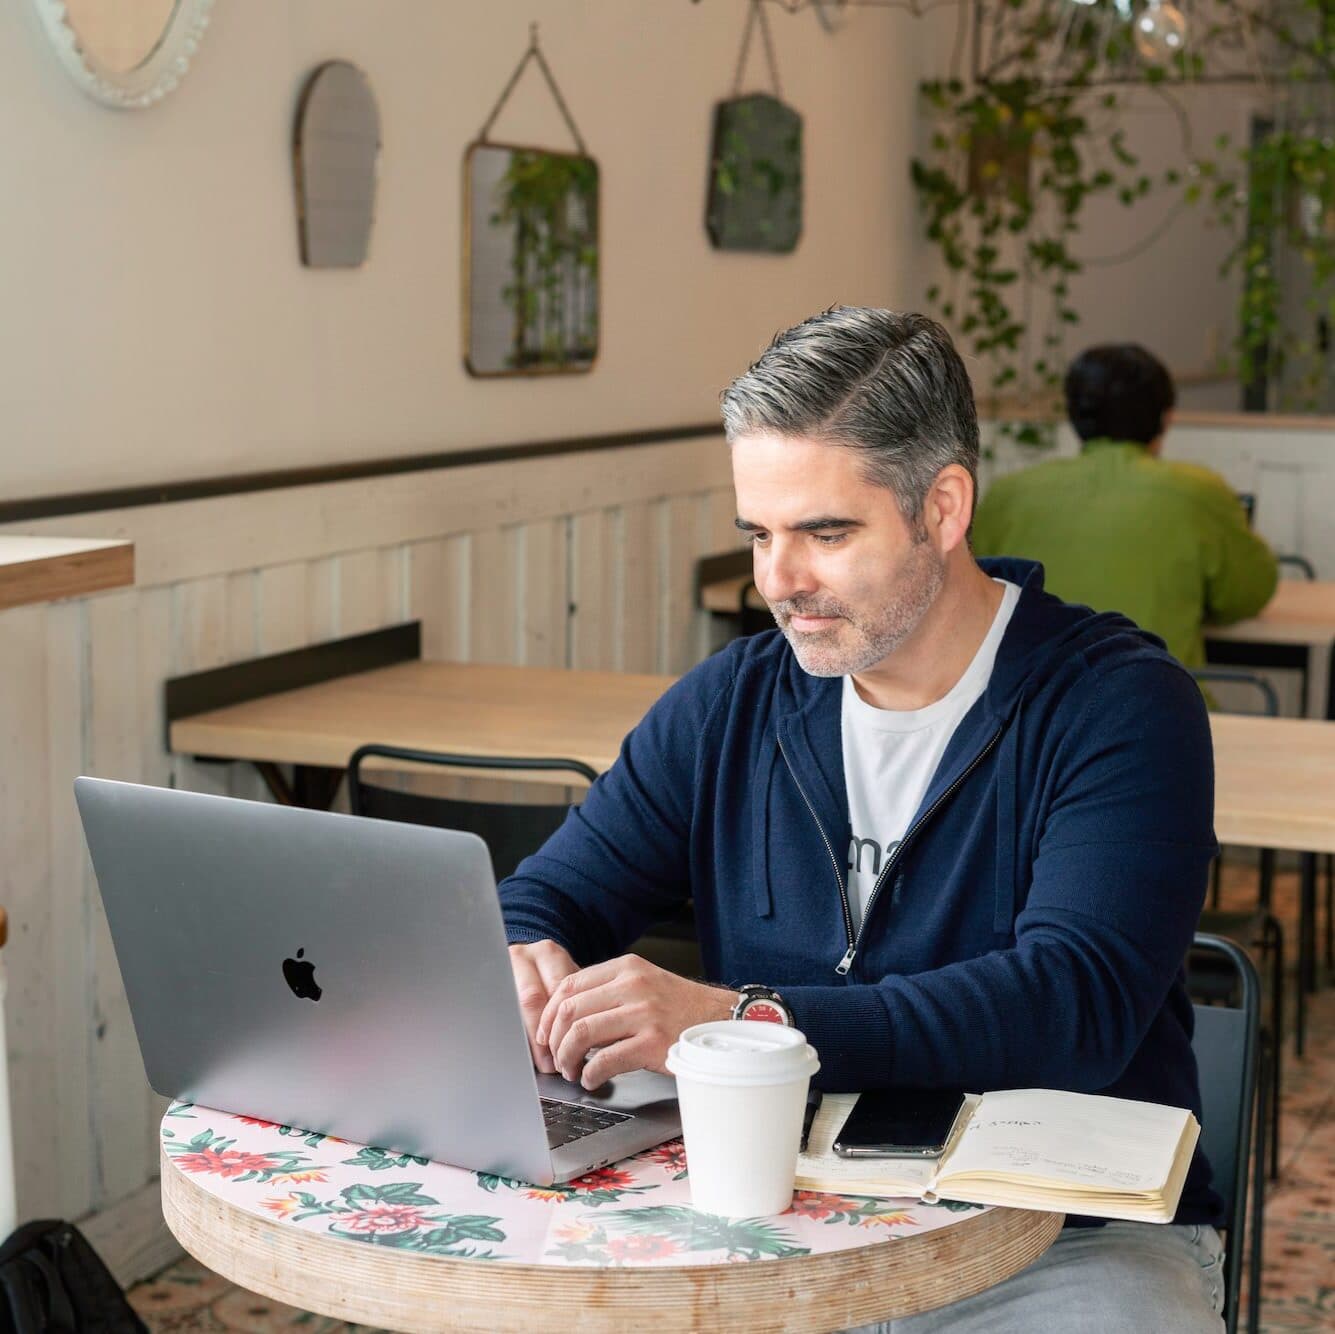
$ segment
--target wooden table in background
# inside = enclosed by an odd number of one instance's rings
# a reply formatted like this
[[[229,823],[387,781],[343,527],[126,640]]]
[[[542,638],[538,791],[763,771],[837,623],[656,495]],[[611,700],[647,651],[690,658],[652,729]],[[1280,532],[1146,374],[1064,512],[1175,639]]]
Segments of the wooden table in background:
[[[1335,717],[1332,689],[1335,683],[1332,673],[1332,647],[1335,643],[1335,581],[1282,580],[1269,604],[1256,616],[1225,627],[1206,626],[1207,655],[1211,662],[1242,667],[1279,667],[1300,670],[1305,684],[1304,715],[1321,719]]]
[[[785,1215],[731,1222],[691,1210],[680,1140],[590,1173],[565,1187],[540,1188],[191,1106],[174,1103],[161,1123],[162,1204],[165,1221],[188,1252],[211,1269],[248,1289],[339,1319],[406,1331],[575,1329],[592,1334],[626,1331],[821,1331],[902,1317],[964,1299],[1006,1279],[1042,1256],[1063,1225],[1062,1214],[800,1192]]]
[[[134,545],[128,541],[0,535],[0,610],[10,607],[74,597],[130,585],[134,583]]]
[[[355,748],[369,742],[482,756],[505,755],[574,758],[601,772],[614,763],[622,740],[673,681],[674,677],[418,660],[346,676],[182,718],[170,724],[171,750],[211,758],[246,760],[261,765],[290,764],[305,769],[342,771]]]
[[[1215,830],[1220,842],[1299,852],[1301,856],[1298,934],[1299,988],[1312,991],[1316,983],[1316,855],[1335,852],[1335,724],[1318,720],[1212,714],[1211,721],[1215,759]],[[1301,1052],[1303,1005],[1299,1006],[1298,1048]]]

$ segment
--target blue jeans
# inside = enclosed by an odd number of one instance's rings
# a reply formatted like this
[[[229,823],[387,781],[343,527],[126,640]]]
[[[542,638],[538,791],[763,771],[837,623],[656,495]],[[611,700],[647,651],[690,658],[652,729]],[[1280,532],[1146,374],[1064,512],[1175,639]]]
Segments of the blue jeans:
[[[1025,1270],[975,1296],[924,1314],[863,1327],[849,1334],[1127,1334],[1221,1334],[1224,1287],[1222,1242],[1217,1232],[1209,1226],[1111,1222],[1100,1228],[1065,1228],[1045,1254]]]

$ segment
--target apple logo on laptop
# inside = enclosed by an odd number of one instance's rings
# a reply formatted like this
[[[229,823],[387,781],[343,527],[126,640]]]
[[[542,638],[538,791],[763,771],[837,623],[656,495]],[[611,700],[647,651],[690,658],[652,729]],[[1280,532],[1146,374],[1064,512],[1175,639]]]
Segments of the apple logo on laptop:
[[[303,959],[304,949],[298,949],[296,957],[283,959],[282,970],[286,983],[297,998],[304,999],[308,998],[316,1002],[320,1000],[323,989],[315,982],[314,975],[315,964]]]

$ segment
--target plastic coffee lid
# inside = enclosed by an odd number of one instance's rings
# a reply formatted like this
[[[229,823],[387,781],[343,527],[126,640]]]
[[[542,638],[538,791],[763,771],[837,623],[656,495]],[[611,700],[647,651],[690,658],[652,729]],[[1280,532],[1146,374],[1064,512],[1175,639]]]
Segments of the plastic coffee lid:
[[[709,1083],[741,1085],[779,1084],[810,1077],[820,1069],[817,1053],[800,1031],[783,1025],[744,1020],[724,1020],[697,1025],[684,1030],[667,1055],[666,1066],[672,1074]]]

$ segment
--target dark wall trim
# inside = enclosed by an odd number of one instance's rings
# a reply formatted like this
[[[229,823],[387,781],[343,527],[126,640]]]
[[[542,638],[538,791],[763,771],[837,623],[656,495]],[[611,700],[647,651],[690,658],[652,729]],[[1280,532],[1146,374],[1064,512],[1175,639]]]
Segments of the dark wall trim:
[[[378,630],[168,679],[164,689],[166,738],[169,751],[171,724],[178,719],[265,696],[421,657],[421,622],[413,621]]]
[[[159,504],[164,504],[300,486],[315,485],[421,471],[639,446],[720,434],[722,429],[718,421],[674,427],[505,445],[306,468],[274,471],[0,502],[0,524]]]

